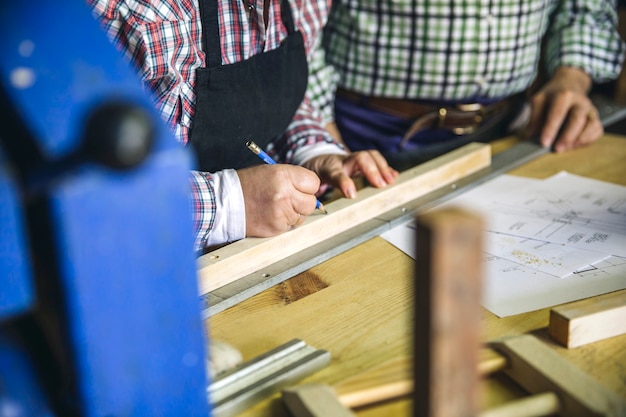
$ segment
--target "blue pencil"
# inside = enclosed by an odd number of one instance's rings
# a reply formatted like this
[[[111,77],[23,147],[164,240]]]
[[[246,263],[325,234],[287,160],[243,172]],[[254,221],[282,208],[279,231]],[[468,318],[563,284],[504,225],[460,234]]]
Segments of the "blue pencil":
[[[261,147],[259,147],[256,143],[252,141],[247,141],[246,146],[254,153],[264,162],[269,165],[277,164]],[[316,200],[316,209],[320,211],[325,214],[328,214],[324,207],[322,203],[318,200]]]

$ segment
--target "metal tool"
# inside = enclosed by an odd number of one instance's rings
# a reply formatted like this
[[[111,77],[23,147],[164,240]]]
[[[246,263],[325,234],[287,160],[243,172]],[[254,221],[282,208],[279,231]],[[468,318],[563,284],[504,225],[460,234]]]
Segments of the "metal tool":
[[[294,339],[230,371],[226,374],[215,379],[208,388],[209,399],[213,407],[213,415],[217,417],[227,417],[232,416],[250,407],[256,403],[285,387],[293,384],[307,376],[329,365],[330,361],[330,352],[323,350],[319,350],[307,345],[303,340]]]
[[[189,214],[188,177],[193,158],[174,140],[133,70],[115,49],[85,3],[33,1],[0,3],[0,115],[0,368],[0,415],[17,417],[62,416],[208,416],[210,407],[206,399],[205,340],[198,302],[192,223]]]

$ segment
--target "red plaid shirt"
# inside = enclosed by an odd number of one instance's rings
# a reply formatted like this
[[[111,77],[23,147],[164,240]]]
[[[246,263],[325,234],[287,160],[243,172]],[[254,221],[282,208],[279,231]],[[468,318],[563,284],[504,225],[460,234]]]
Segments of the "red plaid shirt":
[[[153,97],[159,110],[179,141],[186,145],[195,109],[195,69],[204,66],[205,55],[202,49],[202,30],[197,0],[87,0],[113,42],[133,64]],[[219,22],[223,65],[247,59],[256,54],[276,49],[287,35],[280,16],[280,0],[269,0],[270,7],[267,31],[263,19],[264,0],[236,1],[218,1]],[[296,152],[311,145],[335,146],[335,142],[323,128],[319,115],[306,97],[282,138],[268,147],[268,151],[278,162],[299,163]],[[192,178],[193,213],[197,237],[197,250],[208,244],[223,243],[221,237],[211,238],[211,232],[215,226],[215,213],[221,207],[213,185],[213,174],[193,171]],[[309,58],[311,58],[316,38],[325,23],[331,0],[289,0],[297,29],[302,33]],[[244,237],[232,236],[227,239]]]

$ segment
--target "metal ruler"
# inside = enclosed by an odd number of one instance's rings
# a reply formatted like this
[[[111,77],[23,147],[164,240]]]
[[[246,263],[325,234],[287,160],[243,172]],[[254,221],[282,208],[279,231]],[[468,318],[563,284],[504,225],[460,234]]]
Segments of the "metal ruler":
[[[411,220],[419,213],[441,204],[450,199],[491,179],[503,174],[550,151],[528,140],[517,144],[493,157],[491,166],[465,178],[449,186],[441,188],[366,222],[323,242],[284,259],[262,270],[246,276],[207,294],[203,298],[204,307],[201,316],[206,319],[253,296],[364,242],[398,225]],[[626,116],[626,107],[601,97],[592,97],[604,125],[611,124]]]

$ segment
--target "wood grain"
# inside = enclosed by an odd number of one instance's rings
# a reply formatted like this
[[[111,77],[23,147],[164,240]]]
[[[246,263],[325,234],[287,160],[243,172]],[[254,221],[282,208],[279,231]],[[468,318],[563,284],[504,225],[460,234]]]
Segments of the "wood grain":
[[[415,370],[413,375],[415,384],[414,401],[414,415],[426,417],[460,417],[476,415],[478,410],[478,353],[481,342],[480,306],[482,291],[482,272],[483,221],[479,216],[465,210],[452,207],[436,210],[417,216],[415,237],[416,245],[415,276],[415,315],[421,320],[415,320],[414,329]]]
[[[259,271],[263,268],[300,251],[325,240],[401,205],[489,166],[491,162],[491,153],[489,145],[473,143],[401,173],[393,186],[380,189],[369,187],[359,190],[358,195],[355,199],[339,199],[325,206],[329,214],[309,216],[304,224],[286,233],[270,238],[249,238],[238,241],[201,256],[198,260],[199,292],[201,296],[249,274]]]
[[[332,356],[331,365],[303,381],[333,385],[398,357],[407,357],[413,354],[412,322],[422,319],[413,315],[414,280],[412,259],[378,236],[310,269],[304,274],[312,274],[325,284],[318,286],[319,290],[289,303],[283,301],[284,289],[272,288],[210,318],[205,325],[210,337],[229,342],[240,350],[246,361],[296,337],[304,340],[310,345],[330,351]],[[553,351],[621,397],[626,399],[626,334],[573,349],[566,349],[553,341],[547,331],[549,312],[548,308],[501,319],[482,308],[483,341],[510,335],[529,333],[535,335]],[[575,174],[626,185],[626,137],[607,135],[598,142],[576,151],[545,155],[511,172],[516,175],[538,178],[545,178],[564,169]],[[483,381],[482,406],[491,409],[527,394],[506,376],[497,373]],[[411,400],[402,399],[356,410],[358,417],[410,416],[412,407]],[[244,412],[239,417],[289,417],[279,397],[273,396]],[[309,281],[301,274],[289,280],[295,286],[299,280]],[[509,138],[494,144],[494,148],[513,143]]]

